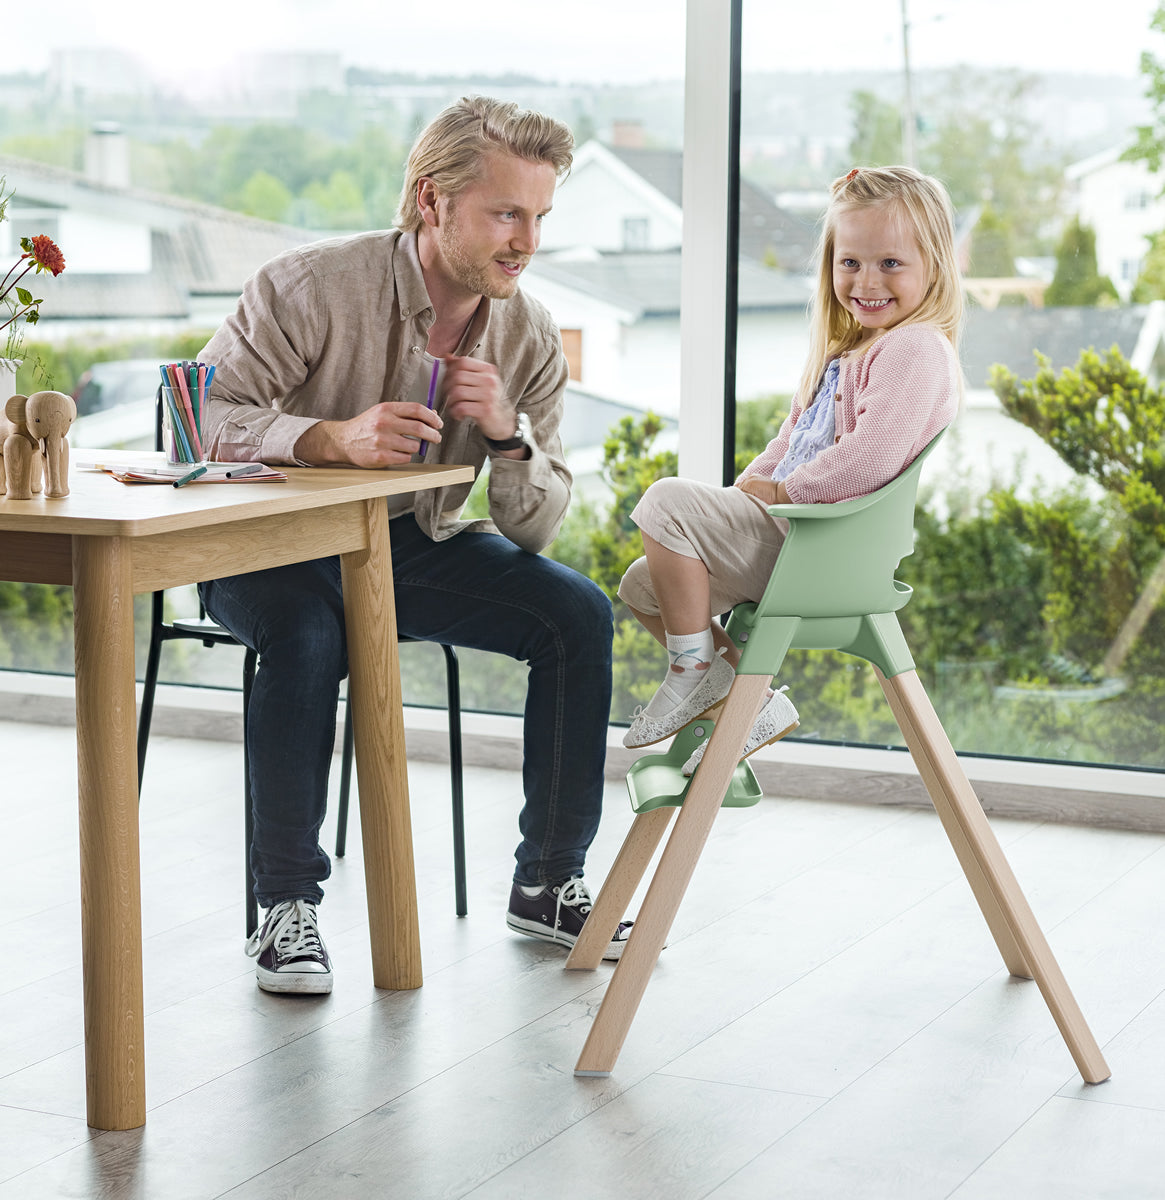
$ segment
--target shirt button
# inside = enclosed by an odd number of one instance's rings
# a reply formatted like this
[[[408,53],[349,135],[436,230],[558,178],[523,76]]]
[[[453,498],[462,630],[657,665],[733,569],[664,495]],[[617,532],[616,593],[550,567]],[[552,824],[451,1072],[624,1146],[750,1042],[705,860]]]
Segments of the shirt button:
[[[410,353],[415,355],[420,353],[420,347],[416,345],[410,346]]]

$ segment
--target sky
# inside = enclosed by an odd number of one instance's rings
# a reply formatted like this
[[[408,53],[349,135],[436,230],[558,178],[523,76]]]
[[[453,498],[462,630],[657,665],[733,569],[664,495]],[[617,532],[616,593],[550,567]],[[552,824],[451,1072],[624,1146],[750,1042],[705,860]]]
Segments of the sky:
[[[475,0],[443,0],[427,5],[368,0],[205,0],[185,11],[178,33],[174,7],[151,0],[54,0],[51,19],[37,22],[35,38],[21,44],[21,63],[26,69],[43,70],[53,49],[114,46],[151,61],[160,75],[189,71],[191,62],[220,63],[239,54],[265,50],[324,49],[342,54],[345,64],[401,71],[499,74],[518,71],[561,82],[635,83],[683,77],[685,0],[509,0],[502,6]],[[912,66],[918,70],[964,64],[1136,76],[1141,51],[1148,48],[1165,58],[1165,37],[1148,31],[1157,0],[1105,0],[1082,19],[1044,0],[755,0],[743,0],[743,63],[745,71],[902,68],[902,12],[906,5]]]

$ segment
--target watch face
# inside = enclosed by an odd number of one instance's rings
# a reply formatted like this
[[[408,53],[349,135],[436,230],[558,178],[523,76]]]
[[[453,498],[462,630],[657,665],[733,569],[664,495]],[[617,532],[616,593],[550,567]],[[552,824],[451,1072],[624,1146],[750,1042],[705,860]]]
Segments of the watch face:
[[[518,414],[517,419],[517,424],[516,435],[528,442],[532,440],[532,428],[529,416],[524,412]]]

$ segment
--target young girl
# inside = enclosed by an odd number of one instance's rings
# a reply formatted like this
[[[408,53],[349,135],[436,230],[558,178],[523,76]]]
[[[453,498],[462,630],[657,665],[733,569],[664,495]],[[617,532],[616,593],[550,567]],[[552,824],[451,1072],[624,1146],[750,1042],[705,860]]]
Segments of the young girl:
[[[855,169],[834,182],[823,225],[808,361],[791,409],[777,436],[728,489],[679,478],[664,478],[650,487],[631,516],[642,531],[645,554],[626,571],[618,593],[639,621],[668,649],[669,674],[646,708],[637,711],[623,743],[631,748],[664,740],[723,700],[732,685],[739,652],[713,617],[742,601],[759,601],[789,526],[768,514],[765,506],[778,503],[833,503],[871,493],[895,478],[955,416],[961,391],[957,344],[962,316],[962,295],[949,197],[939,181],[904,166]],[[746,745],[745,756],[789,733],[797,724],[797,711],[782,691],[774,691],[761,709]],[[706,742],[684,763],[684,774],[693,773]]]

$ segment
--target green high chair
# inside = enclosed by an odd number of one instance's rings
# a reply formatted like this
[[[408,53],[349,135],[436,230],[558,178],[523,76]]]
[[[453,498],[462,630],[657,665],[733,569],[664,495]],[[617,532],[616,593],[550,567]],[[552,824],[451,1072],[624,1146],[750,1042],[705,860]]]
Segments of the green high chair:
[[[761,791],[749,764],[739,758],[769,685],[789,649],[836,649],[870,661],[1009,973],[1036,982],[1085,1082],[1100,1083],[1110,1071],[1020,888],[919,679],[896,616],[913,590],[893,577],[897,566],[913,549],[913,514],[920,470],[938,440],[937,436],[903,474],[872,495],[841,503],[774,505],[768,511],[789,521],[789,532],[760,603],[735,606],[726,629],[741,650],[736,679],[721,708],[681,729],[666,753],[641,756],[630,769],[627,783],[636,818],[566,964],[567,970],[596,968],[678,807],[680,811],[574,1071],[577,1076],[607,1076],[614,1066],[719,808],[757,803]],[[683,778],[681,764],[711,730],[704,758],[690,779]]]

